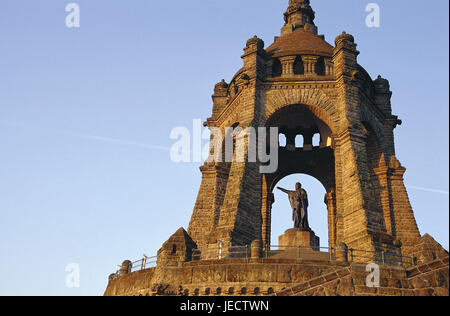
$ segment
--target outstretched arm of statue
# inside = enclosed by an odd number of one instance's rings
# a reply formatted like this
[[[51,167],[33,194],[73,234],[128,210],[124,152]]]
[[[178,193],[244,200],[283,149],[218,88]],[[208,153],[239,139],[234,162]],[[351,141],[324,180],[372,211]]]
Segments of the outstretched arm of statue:
[[[288,190],[284,189],[280,187],[278,187],[276,188],[283,192],[288,194],[291,192]]]

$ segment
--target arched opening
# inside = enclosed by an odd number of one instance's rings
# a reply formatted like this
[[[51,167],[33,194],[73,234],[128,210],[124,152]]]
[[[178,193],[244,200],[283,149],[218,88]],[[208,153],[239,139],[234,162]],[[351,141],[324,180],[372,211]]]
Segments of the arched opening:
[[[294,147],[301,148],[306,144],[324,147],[331,147],[331,138],[332,132],[330,127],[323,120],[319,118],[307,107],[303,105],[292,105],[283,108],[275,112],[267,121],[266,126],[269,127],[278,127],[282,138],[287,140],[287,145],[293,145]]]
[[[327,207],[324,202],[324,198],[326,191],[323,185],[314,177],[303,174],[293,174],[285,177],[275,184],[273,191],[275,201],[272,207],[272,228],[271,245],[279,245],[278,237],[286,232],[286,230],[293,227],[292,214],[291,206],[287,195],[275,187],[281,187],[290,190],[294,190],[297,182],[301,183],[303,188],[307,191],[309,203],[308,212],[309,214],[308,219],[310,227],[320,239],[320,243],[321,247],[328,247],[328,216]]]
[[[321,137],[320,133],[315,133],[317,134],[314,134],[312,143],[313,147],[320,147],[321,141]]]
[[[295,148],[303,148],[304,146],[304,139],[303,135],[297,135],[295,139]]]
[[[282,133],[280,133],[279,136],[279,146],[282,147],[286,147],[287,142],[286,135],[285,135]]]
[[[304,73],[304,64],[301,56],[297,56],[294,62],[293,69],[294,74],[297,75],[303,75]]]
[[[272,72],[272,76],[275,77],[280,77],[282,74],[282,65],[279,59],[274,59],[273,61]]]
[[[320,76],[324,76],[325,74],[325,64],[324,57],[319,57],[316,64],[315,69],[316,74]]]
[[[294,224],[292,220],[292,208],[286,194],[276,189],[278,185],[290,191],[295,191],[295,184],[300,181],[309,196],[310,210],[308,216],[309,225],[320,238],[320,245],[334,247],[336,242],[338,220],[336,214],[335,183],[335,165],[331,137],[332,133],[331,128],[323,121],[329,121],[328,117],[319,118],[315,113],[323,114],[304,105],[297,104],[283,107],[270,116],[265,127],[279,127],[287,137],[287,146],[279,148],[279,159],[278,168],[274,173],[262,175],[262,237],[263,247],[278,245],[278,237],[288,229],[293,228]]]

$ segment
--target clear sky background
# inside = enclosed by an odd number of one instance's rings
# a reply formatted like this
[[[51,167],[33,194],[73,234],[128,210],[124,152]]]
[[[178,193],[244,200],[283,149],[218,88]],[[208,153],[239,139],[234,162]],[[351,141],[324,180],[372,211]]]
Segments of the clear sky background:
[[[241,56],[247,39],[257,34],[269,46],[283,25],[282,14],[288,6],[288,0],[193,0],[189,1],[115,0],[78,0],[81,10],[81,29],[68,29],[65,25],[65,7],[69,0],[1,0],[0,5],[0,268],[0,295],[102,295],[109,276],[124,259],[137,260],[144,254],[154,255],[165,240],[180,227],[187,228],[201,180],[197,163],[174,164],[169,158],[170,132],[176,126],[190,127],[194,118],[206,119],[211,114],[213,85],[224,78],[229,81],[242,64]],[[365,24],[365,7],[370,0],[312,0],[319,32],[331,43],[344,30],[354,35],[360,51],[359,62],[373,78],[380,74],[391,81],[393,112],[404,121],[396,130],[397,157],[408,168],[405,180],[421,233],[430,233],[448,249],[449,241],[449,89],[448,1],[390,0],[377,1],[381,8],[381,27],[369,29]],[[311,226],[322,239],[322,245],[327,245],[326,207],[323,203],[324,190],[317,181],[305,176],[291,176],[280,182],[281,186],[292,187],[299,180],[303,181],[311,199]],[[273,244],[281,233],[292,225],[287,197],[277,192],[273,223]],[[81,282],[79,289],[67,289],[65,266],[70,263],[80,264]]]

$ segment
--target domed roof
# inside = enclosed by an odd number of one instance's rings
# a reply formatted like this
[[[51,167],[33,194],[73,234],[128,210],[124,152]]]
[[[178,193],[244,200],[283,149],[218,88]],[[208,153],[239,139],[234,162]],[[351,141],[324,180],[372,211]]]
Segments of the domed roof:
[[[291,33],[280,37],[276,39],[274,43],[266,49],[267,53],[271,54],[275,57],[279,57],[283,56],[294,55],[310,54],[322,56],[333,56],[333,46],[328,43],[321,37],[309,32],[305,31],[301,29],[297,29]]]

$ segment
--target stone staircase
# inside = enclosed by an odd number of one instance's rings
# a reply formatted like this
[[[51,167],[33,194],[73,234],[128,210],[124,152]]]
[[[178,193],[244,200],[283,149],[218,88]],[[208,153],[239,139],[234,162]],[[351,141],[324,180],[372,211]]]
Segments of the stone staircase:
[[[303,283],[294,286],[274,294],[274,296],[308,296],[313,293],[322,292],[320,290],[346,283],[346,279],[351,278],[351,270],[350,266],[345,268],[337,270],[331,273],[315,278]],[[327,292],[325,289],[323,292]]]
[[[396,267],[380,266],[380,287],[376,287],[370,288],[366,286],[366,278],[368,274],[365,269],[365,264],[349,264],[349,266],[318,277],[275,293],[274,296],[449,296],[449,258],[447,257],[407,269]]]

